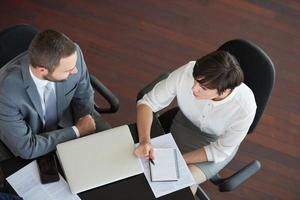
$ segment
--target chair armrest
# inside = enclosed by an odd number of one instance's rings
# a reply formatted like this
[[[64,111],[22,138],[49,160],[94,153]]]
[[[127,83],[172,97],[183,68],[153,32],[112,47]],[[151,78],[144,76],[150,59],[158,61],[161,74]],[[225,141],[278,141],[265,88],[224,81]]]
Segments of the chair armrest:
[[[146,86],[138,93],[136,101],[140,100],[145,94],[152,90],[155,85],[162,80],[166,79],[169,75],[169,73],[167,73],[160,75],[160,76]]]
[[[97,112],[102,113],[114,113],[118,111],[119,107],[119,101],[117,97],[105,86],[94,76],[90,74],[90,76],[91,84],[95,91],[97,92],[104,97],[104,98],[110,105],[110,107],[108,108],[101,108],[95,104],[95,108]]]
[[[215,185],[218,185],[219,189],[220,192],[224,192],[231,191],[237,187],[257,172],[261,167],[261,165],[259,161],[257,160],[255,160],[231,176],[227,178],[222,178],[218,175],[214,176],[211,180]]]

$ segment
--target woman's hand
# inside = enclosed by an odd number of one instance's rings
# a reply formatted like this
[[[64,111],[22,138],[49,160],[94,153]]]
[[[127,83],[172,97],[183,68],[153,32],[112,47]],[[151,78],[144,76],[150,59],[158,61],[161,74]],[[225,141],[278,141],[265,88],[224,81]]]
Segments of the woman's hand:
[[[142,158],[149,158],[153,160],[154,160],[154,156],[153,147],[151,143],[150,142],[146,142],[144,143],[140,143],[140,145],[136,148],[134,152],[137,157]]]

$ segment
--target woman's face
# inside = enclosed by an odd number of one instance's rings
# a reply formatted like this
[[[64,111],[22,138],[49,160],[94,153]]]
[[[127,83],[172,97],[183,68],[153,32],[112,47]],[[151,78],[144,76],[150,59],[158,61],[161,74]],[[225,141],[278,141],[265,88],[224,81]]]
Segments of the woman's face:
[[[217,89],[209,89],[203,86],[196,80],[194,80],[194,85],[193,83],[192,90],[194,97],[200,100],[212,100],[218,98],[219,96]]]

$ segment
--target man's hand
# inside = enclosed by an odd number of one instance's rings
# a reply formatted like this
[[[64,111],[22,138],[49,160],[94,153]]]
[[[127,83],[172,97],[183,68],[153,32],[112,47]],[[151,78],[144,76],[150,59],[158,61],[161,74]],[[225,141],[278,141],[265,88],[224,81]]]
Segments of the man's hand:
[[[96,129],[96,125],[94,120],[92,116],[89,114],[83,117],[78,120],[75,126],[76,126],[79,131],[80,135],[81,136],[90,135],[88,134],[94,133]]]
[[[137,157],[142,158],[149,158],[153,160],[154,160],[154,156],[153,147],[151,143],[147,142],[145,143],[140,143],[140,145],[136,148],[134,152]]]

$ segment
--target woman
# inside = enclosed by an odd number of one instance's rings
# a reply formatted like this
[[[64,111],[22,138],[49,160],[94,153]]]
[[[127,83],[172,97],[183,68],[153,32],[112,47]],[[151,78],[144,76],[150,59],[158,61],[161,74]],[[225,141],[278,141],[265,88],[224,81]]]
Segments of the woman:
[[[192,61],[172,72],[167,79],[161,81],[137,103],[137,124],[138,128],[140,145],[135,149],[135,153],[138,157],[154,159],[153,150],[150,140],[150,131],[152,120],[152,112],[156,112],[168,106],[173,100],[176,97],[179,110],[174,118],[170,129],[173,136],[197,184],[202,183],[216,174],[231,161],[237,151],[240,144],[246,135],[249,128],[254,118],[256,110],[256,105],[254,96],[250,88],[243,83],[243,73],[237,60],[229,53],[225,51],[215,51],[201,58],[196,61]],[[195,195],[197,185],[191,188]]]

